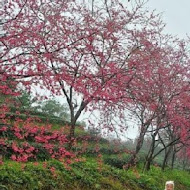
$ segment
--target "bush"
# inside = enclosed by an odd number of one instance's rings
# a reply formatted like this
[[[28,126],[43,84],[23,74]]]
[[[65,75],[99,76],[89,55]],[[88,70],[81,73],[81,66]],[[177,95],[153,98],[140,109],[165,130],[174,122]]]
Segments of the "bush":
[[[105,157],[104,159],[104,163],[117,168],[122,169],[124,165],[125,166],[128,162],[129,160],[129,156],[122,157],[116,156],[108,156],[110,157]]]
[[[35,160],[46,160],[51,158],[62,159],[73,158],[74,154],[66,150],[67,140],[66,136],[60,131],[52,131],[50,126],[37,126],[29,122],[20,120],[19,122],[17,121],[12,125],[0,125],[0,153],[4,158],[11,159],[16,161],[23,162]]]
[[[9,162],[9,164],[4,165],[0,170],[0,184],[9,190],[15,190],[19,189],[23,190],[27,189],[30,190],[44,190],[46,189],[51,190],[55,190],[59,183],[51,171],[51,168],[47,167],[48,168],[43,168],[42,165],[35,166],[32,164],[23,165],[17,164],[14,162]]]

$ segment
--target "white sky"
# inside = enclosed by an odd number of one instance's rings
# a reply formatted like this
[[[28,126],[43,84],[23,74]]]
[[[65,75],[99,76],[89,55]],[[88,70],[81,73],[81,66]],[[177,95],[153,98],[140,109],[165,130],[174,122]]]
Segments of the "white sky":
[[[157,13],[162,13],[163,17],[162,17],[164,22],[166,23],[166,33],[169,33],[177,36],[181,38],[186,38],[186,34],[190,34],[190,0],[149,0],[148,4],[147,2],[147,7],[150,7],[151,10],[155,9]]]

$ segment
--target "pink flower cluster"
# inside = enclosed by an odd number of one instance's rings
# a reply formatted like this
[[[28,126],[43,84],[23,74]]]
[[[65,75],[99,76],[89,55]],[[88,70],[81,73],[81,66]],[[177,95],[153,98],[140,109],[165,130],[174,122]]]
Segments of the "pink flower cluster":
[[[52,158],[62,160],[66,160],[70,159],[75,158],[74,154],[66,150],[66,146],[68,141],[65,134],[60,131],[53,131],[50,126],[44,127],[46,126],[37,126],[32,123],[22,121],[22,126],[20,121],[15,123],[10,127],[4,126],[0,126],[0,153],[3,157],[7,157],[15,161],[22,162],[26,162],[30,160],[38,160],[39,155],[43,153],[47,154],[47,159]]]
[[[11,159],[15,161],[24,162],[28,161],[28,159],[34,157],[35,153],[35,148],[26,142],[22,143],[22,144],[20,147],[16,141],[13,141],[12,145],[11,147],[15,154],[12,154]]]

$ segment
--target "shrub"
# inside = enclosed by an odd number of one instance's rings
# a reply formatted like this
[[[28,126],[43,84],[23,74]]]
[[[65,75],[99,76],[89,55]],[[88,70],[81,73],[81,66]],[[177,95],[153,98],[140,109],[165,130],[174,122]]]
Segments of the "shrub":
[[[122,157],[116,156],[108,156],[110,157],[105,157],[104,159],[104,163],[117,168],[122,169],[124,165],[125,166],[128,162],[129,160],[129,156]]]
[[[19,120],[15,122],[12,126],[10,125],[0,125],[0,154],[5,158],[6,158],[21,162],[25,162],[29,160],[46,160],[51,158],[62,159],[69,159],[74,157],[74,154],[66,150],[67,140],[66,136],[60,131],[52,131],[50,125],[45,127],[46,126],[36,126],[36,125],[26,121]]]

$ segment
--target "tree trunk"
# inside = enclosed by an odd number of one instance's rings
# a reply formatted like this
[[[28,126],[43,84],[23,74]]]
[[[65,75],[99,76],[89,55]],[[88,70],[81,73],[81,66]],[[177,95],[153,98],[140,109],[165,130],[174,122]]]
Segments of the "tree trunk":
[[[143,170],[144,172],[145,170],[148,171],[150,170],[150,168],[153,158],[153,155],[155,150],[156,136],[158,132],[157,130],[155,133],[151,135],[152,137],[152,141],[148,155],[147,155]]]
[[[74,108],[75,109],[72,105],[72,103],[70,103],[70,108],[71,120],[71,124],[69,133],[69,137],[68,138],[69,142],[68,149],[71,150],[71,149],[73,146],[73,145],[75,138],[75,133],[76,123],[82,112],[87,105],[89,103],[87,102],[82,101],[80,106],[77,112],[74,112]]]
[[[139,137],[137,141],[137,143],[135,151],[132,155],[128,163],[127,164],[127,165],[126,169],[130,169],[129,168],[136,165],[137,160],[137,156],[142,147],[144,139],[146,129],[145,131],[144,127],[142,127],[141,130]]]
[[[162,167],[162,171],[164,171],[167,164],[168,158],[171,151],[172,146],[171,145],[168,149],[168,151],[166,150],[163,162]]]
[[[174,168],[175,156],[176,154],[174,149],[172,156],[171,168],[173,169]]]
[[[69,143],[68,147],[68,151],[69,149],[70,151],[73,146],[74,141],[75,137],[75,124],[71,124],[68,138]]]

